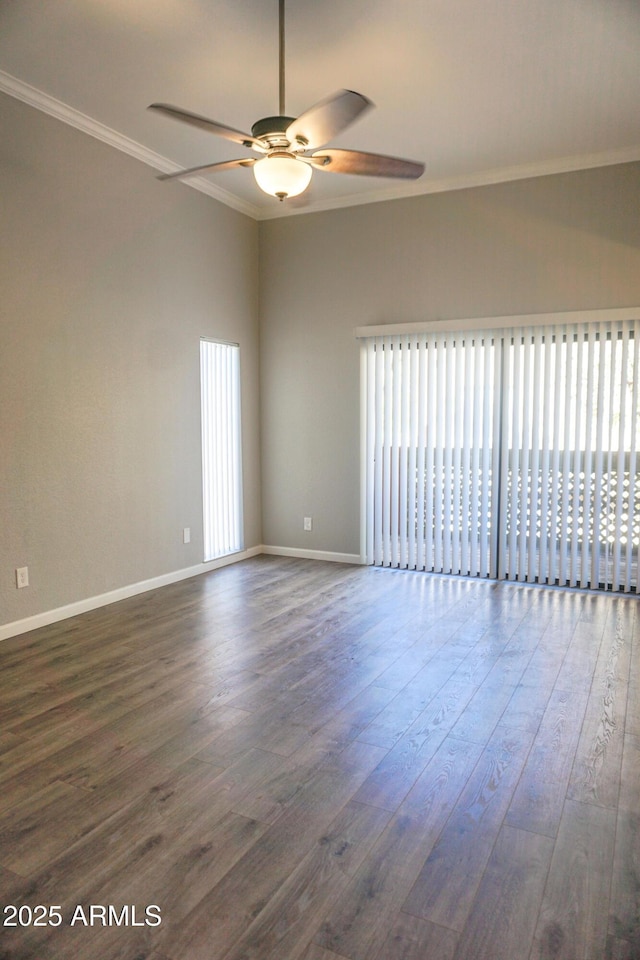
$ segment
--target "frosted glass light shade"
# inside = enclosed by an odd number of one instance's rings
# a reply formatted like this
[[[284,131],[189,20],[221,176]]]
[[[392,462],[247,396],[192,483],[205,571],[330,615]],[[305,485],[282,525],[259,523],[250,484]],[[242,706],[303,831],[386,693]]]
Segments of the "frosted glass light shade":
[[[253,165],[253,171],[257,184],[264,192],[281,200],[301,194],[308,187],[312,174],[311,166],[306,163],[286,154],[276,154],[264,158]]]

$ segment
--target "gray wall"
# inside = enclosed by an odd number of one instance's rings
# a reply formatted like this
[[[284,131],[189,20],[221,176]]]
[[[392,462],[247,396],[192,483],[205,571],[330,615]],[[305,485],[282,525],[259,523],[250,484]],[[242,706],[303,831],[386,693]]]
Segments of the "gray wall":
[[[151,168],[11,98],[0,96],[0,229],[2,236],[0,277],[0,625],[203,561],[199,416],[199,339],[202,335],[238,341],[241,345],[246,546],[261,544],[258,385],[257,277],[258,231],[256,222],[183,185],[158,183]],[[14,569],[28,564],[32,586],[16,590]],[[192,543],[182,545],[182,528],[191,527]]]
[[[0,275],[0,625],[199,563],[202,558],[198,349],[201,335],[240,341],[242,352],[246,544],[359,553],[359,366],[356,325],[640,305],[640,163],[256,223],[183,185],[158,183],[148,167],[11,98],[0,96],[0,228],[2,235]],[[32,586],[16,591],[14,569],[28,564]],[[313,533],[301,530],[304,515],[314,517]],[[182,527],[191,526],[192,544],[182,544]]]
[[[266,544],[358,554],[359,550],[359,359],[353,329],[359,325],[630,306],[640,305],[640,163],[590,170],[264,222],[260,226],[260,300],[264,540]],[[313,515],[314,532],[303,533],[302,517]]]

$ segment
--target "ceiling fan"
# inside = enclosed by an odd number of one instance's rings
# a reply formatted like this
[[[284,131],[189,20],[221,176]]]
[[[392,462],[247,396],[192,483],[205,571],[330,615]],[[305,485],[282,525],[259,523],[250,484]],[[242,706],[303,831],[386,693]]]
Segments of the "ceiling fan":
[[[284,22],[284,0],[279,0],[279,115],[258,120],[253,124],[250,135],[207,118],[168,104],[152,103],[149,108],[256,151],[261,157],[249,157],[203,165],[159,176],[159,180],[183,179],[201,174],[215,173],[240,167],[252,167],[258,186],[265,192],[281,200],[301,194],[309,185],[314,167],[330,172],[404,179],[418,179],[424,171],[424,164],[408,160],[383,155],[323,146],[373,105],[365,96],[350,90],[341,90],[315,104],[296,119],[285,115]]]

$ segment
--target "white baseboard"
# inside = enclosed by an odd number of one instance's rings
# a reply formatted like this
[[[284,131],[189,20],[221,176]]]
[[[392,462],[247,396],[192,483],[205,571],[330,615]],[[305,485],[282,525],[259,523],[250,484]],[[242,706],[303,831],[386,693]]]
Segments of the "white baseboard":
[[[192,577],[262,554],[320,560],[354,564],[365,563],[359,555],[293,548],[260,545],[228,556],[132,584],[101,594],[0,626],[0,641],[55,623],[118,601]]]
[[[263,545],[260,550],[263,554],[279,556],[291,557],[335,562],[360,565],[366,562],[360,555],[296,548]]]
[[[57,608],[0,626],[0,641],[89,611],[164,586],[252,557],[265,552],[263,546],[256,546],[232,555],[172,572],[153,578],[122,587],[97,596],[88,598]]]

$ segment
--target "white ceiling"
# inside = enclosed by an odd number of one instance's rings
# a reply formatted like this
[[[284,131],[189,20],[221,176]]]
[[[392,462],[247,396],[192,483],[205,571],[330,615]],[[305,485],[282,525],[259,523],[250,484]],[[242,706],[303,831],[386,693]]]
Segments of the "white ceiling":
[[[423,161],[427,169],[422,179],[410,183],[316,171],[305,196],[282,204],[259,191],[250,170],[240,169],[200,179],[196,185],[257,219],[615,162],[640,159],[640,0],[323,0],[286,0],[286,112],[293,117],[338,88],[354,89],[370,98],[377,107],[333,141],[334,145]],[[63,118],[167,171],[251,154],[242,147],[144,109],[153,101],[168,102],[247,132],[258,118],[278,113],[278,0],[0,0],[0,88]],[[177,183],[166,183],[164,190],[185,189]]]

